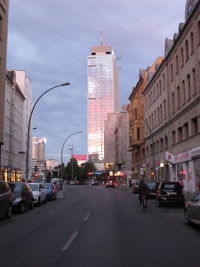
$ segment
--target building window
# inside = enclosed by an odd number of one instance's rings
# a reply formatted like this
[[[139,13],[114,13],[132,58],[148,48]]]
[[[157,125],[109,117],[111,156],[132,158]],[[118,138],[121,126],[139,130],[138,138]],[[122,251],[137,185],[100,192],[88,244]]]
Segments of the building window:
[[[198,40],[199,45],[200,43],[200,21],[199,20],[197,24],[197,28]]]
[[[158,110],[160,110],[158,106],[157,111],[157,115],[158,121],[157,125],[161,124],[160,123],[160,111]]]
[[[183,97],[183,106],[185,104],[186,100],[186,93],[185,86],[185,82],[183,79],[182,83],[182,87],[183,95],[182,93]]]
[[[140,127],[137,127],[137,140],[140,140]]]
[[[166,100],[164,100],[164,120],[166,120]]]
[[[182,140],[182,127],[179,127],[177,131],[177,142],[181,142]]]
[[[165,136],[165,150],[169,149],[168,148],[168,138],[169,137]]]
[[[171,64],[171,81],[173,81],[173,64]]]
[[[176,55],[176,74],[178,74],[179,68],[178,59],[178,55]]]
[[[163,150],[163,138],[161,138],[160,141],[160,152],[164,151]]]
[[[177,107],[179,111],[180,108],[180,87],[177,87]]]
[[[185,43],[185,61],[187,62],[189,59],[189,49],[188,40],[186,40]]]
[[[161,81],[160,79],[159,81],[159,95],[161,95],[162,88]]]
[[[183,47],[181,47],[181,59],[182,67],[184,64],[184,54]]]
[[[175,145],[175,131],[172,131],[172,145]]]
[[[196,91],[196,73],[195,68],[193,68],[192,73],[193,87],[193,96],[195,96],[197,92]]]
[[[190,39],[191,52],[191,56],[193,54],[194,50],[194,36],[193,32],[191,32]]]
[[[176,113],[175,112],[175,106],[174,95],[174,91],[172,94],[172,114]]]
[[[164,122],[163,121],[163,117],[162,104],[160,106],[160,123]]]
[[[165,74],[163,72],[163,91],[165,88]]]
[[[189,101],[191,98],[191,85],[190,78],[190,74],[188,74],[187,77],[187,88],[188,96],[187,100]]]
[[[135,119],[137,119],[137,109],[135,107]]]
[[[189,136],[188,123],[185,123],[183,127],[183,140],[187,139]]]
[[[198,126],[197,121],[197,117],[196,117],[192,119],[191,122],[191,136],[196,135],[198,132]]]

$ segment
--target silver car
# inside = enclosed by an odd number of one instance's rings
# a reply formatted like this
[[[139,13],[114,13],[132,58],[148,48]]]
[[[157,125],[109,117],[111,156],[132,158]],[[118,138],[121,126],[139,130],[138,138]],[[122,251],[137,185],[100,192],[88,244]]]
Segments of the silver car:
[[[192,222],[196,224],[200,225],[200,193],[198,193],[191,201],[187,202],[186,206],[185,207],[184,214],[185,212],[185,223],[188,225]]]

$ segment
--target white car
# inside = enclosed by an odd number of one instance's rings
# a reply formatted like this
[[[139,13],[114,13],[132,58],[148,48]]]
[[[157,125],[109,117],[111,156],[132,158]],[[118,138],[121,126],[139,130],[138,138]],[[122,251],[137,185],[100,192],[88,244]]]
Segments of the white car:
[[[39,206],[43,203],[46,203],[47,199],[46,198],[46,190],[45,186],[41,183],[29,183],[29,185],[32,190],[33,195],[34,199],[34,205],[35,203],[38,207]]]

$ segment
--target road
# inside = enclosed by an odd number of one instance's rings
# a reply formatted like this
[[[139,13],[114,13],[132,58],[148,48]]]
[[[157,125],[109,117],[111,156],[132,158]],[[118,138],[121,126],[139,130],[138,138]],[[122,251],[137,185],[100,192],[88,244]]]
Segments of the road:
[[[184,224],[183,209],[171,207],[157,208],[153,200],[149,201],[147,210],[144,212],[140,209],[137,197],[130,192],[132,191],[119,188],[114,189],[96,186],[87,186],[65,185],[64,192],[61,192],[59,198],[55,201],[50,202],[34,209],[23,214],[16,214],[9,220],[0,220],[0,267],[199,267],[200,228],[195,226],[189,227]]]

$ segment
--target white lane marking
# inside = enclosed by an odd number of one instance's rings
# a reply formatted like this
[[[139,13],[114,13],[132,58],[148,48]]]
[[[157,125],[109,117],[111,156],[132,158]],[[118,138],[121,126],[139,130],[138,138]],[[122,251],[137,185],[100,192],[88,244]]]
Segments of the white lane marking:
[[[85,223],[87,221],[90,216],[90,213],[88,213],[83,220]]]
[[[96,206],[96,204],[93,204],[93,208],[97,207]]]
[[[64,246],[63,245],[62,251],[67,251],[72,243],[76,238],[78,234],[78,233],[76,230],[68,240]]]

